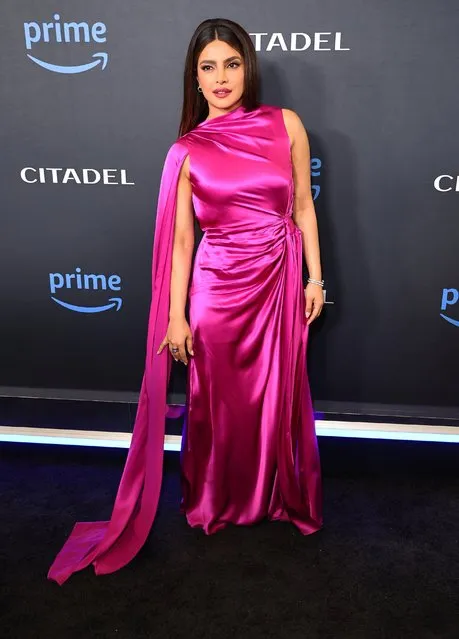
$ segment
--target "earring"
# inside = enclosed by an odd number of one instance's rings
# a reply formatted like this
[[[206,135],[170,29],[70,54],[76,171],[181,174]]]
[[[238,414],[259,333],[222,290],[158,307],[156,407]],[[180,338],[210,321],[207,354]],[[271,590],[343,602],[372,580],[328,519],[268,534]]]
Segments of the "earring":
[[[202,89],[199,85],[197,88],[198,92],[202,92]]]

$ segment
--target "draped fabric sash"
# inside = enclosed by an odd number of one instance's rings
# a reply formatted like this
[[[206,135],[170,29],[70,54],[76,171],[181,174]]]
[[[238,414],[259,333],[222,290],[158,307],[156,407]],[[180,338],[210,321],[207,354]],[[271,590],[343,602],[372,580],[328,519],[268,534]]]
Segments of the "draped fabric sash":
[[[177,140],[170,148],[166,157],[160,184],[153,248],[152,269],[152,293],[148,324],[145,369],[141,386],[139,402],[130,446],[111,516],[110,521],[76,522],[70,535],[49,569],[48,578],[62,585],[73,573],[93,564],[96,575],[113,573],[131,561],[145,543],[156,514],[162,481],[167,389],[170,376],[172,361],[167,347],[158,356],[157,351],[166,334],[169,318],[169,304],[172,255],[178,179],[188,149]]]

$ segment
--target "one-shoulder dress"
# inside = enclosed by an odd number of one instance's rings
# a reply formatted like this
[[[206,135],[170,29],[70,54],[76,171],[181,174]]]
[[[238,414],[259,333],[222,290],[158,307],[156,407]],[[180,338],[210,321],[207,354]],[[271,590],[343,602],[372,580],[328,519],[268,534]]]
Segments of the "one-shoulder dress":
[[[238,108],[200,124],[172,144],[166,157],[159,190],[152,263],[152,293],[148,325],[145,366],[131,442],[110,519],[76,523],[48,571],[48,578],[61,585],[74,573],[92,564],[96,575],[112,574],[130,562],[146,542],[157,513],[162,481],[167,392],[173,359],[168,349],[157,352],[168,328],[175,215],[180,171],[189,155],[194,211],[204,234],[195,256],[189,290],[189,315],[194,344],[187,371],[186,411],[181,450],[182,499],[179,506],[190,525],[211,534],[229,524],[250,525],[265,518],[292,522],[305,536],[322,527],[321,471],[306,365],[308,330],[302,281],[302,233],[293,221],[294,186],[289,139],[280,108],[264,104],[254,109]]]
[[[306,364],[308,333],[302,277],[302,233],[293,221],[294,183],[289,139],[280,107],[264,104],[250,112],[242,106],[200,124],[175,143],[185,146],[189,157],[193,207],[203,235],[194,260],[189,291],[189,315],[194,354],[188,361],[185,423],[182,438],[181,462],[182,498],[180,507],[190,525],[211,534],[229,524],[251,525],[263,519],[291,521],[305,534],[315,533],[322,525],[321,471]]]

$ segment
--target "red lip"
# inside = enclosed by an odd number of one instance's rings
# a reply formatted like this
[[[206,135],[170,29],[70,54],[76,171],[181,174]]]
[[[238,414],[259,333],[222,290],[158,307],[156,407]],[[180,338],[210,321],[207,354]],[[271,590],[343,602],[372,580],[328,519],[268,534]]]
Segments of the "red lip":
[[[214,93],[223,93],[223,92],[227,94],[231,93],[231,90],[223,89],[217,89],[212,92]]]

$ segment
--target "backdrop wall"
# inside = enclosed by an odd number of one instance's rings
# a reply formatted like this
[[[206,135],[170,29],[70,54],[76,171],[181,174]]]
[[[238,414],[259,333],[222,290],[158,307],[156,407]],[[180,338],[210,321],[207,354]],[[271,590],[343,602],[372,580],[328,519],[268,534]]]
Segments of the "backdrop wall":
[[[301,116],[311,141],[311,174],[320,235],[327,304],[324,314],[311,327],[308,365],[313,399],[447,407],[458,407],[459,315],[459,171],[457,157],[459,87],[457,81],[459,13],[448,0],[365,0],[341,0],[239,2],[170,0],[166,3],[81,0],[77,5],[67,0],[17,3],[7,0],[2,5],[0,101],[2,106],[0,170],[1,207],[0,270],[0,386],[60,390],[138,392],[143,370],[151,278],[151,254],[160,174],[167,150],[177,136],[182,96],[182,74],[186,49],[193,30],[204,18],[222,16],[239,21],[251,34],[261,62],[263,101],[294,109]]]

